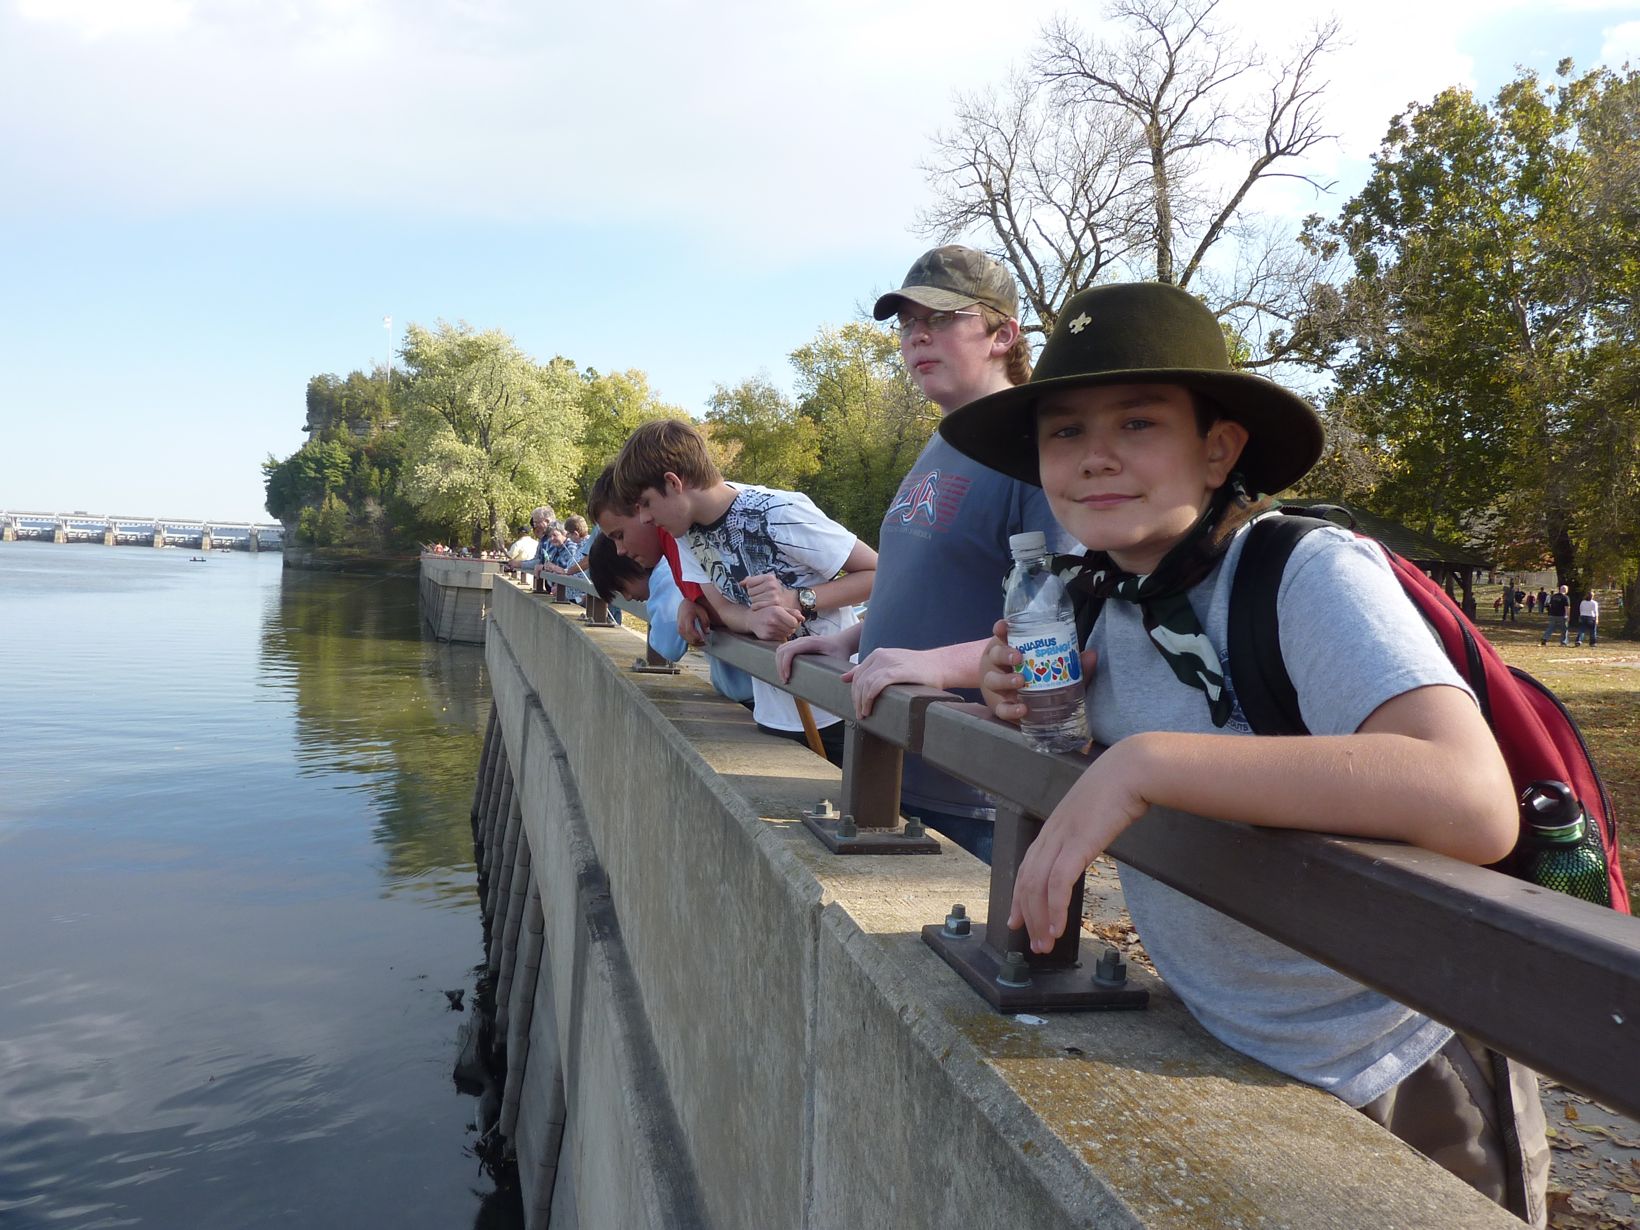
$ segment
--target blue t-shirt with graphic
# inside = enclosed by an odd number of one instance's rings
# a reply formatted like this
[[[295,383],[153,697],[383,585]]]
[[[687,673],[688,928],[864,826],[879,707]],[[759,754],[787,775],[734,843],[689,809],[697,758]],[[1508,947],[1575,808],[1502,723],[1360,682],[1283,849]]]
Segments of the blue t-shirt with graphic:
[[[878,569],[862,636],[860,658],[879,647],[924,649],[988,638],[1003,609],[1003,581],[1012,564],[1009,537],[1030,530],[1044,531],[1050,551],[1081,552],[1081,547],[1057,525],[1041,488],[1007,477],[959,453],[936,432],[902,482],[881,524]],[[902,808],[914,814],[921,808],[970,817],[987,815],[992,804],[985,794],[924,764],[919,757],[906,756],[902,782]]]

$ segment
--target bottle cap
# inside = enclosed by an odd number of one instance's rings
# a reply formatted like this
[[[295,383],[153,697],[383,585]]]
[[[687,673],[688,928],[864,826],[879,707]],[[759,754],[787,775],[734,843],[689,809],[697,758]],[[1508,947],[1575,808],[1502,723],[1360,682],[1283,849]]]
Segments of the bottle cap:
[[[1520,803],[1522,817],[1533,828],[1539,830],[1556,830],[1579,824],[1582,817],[1581,805],[1569,785],[1561,781],[1541,780],[1530,783],[1522,793]]]
[[[1009,541],[1010,550],[1015,560],[1034,558],[1046,554],[1046,537],[1043,531],[1027,531],[1011,535]]]

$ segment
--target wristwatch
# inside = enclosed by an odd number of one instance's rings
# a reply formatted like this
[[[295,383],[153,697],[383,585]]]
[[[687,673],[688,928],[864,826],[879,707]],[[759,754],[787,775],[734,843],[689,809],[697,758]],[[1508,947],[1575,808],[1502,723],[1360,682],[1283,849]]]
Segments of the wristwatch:
[[[796,589],[799,609],[806,621],[816,619],[818,612],[816,594],[813,588],[804,587]]]

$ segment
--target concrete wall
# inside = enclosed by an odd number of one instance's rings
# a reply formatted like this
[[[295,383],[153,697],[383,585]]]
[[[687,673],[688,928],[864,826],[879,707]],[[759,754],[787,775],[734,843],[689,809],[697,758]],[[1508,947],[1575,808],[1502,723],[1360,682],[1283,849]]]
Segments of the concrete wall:
[[[829,857],[795,819],[800,809],[838,791],[836,770],[798,745],[758,735],[743,708],[718,700],[698,675],[638,676],[626,670],[642,643],[623,629],[584,628],[575,609],[502,585],[495,590],[486,651],[498,719],[474,811],[488,882],[491,944],[517,936],[496,965],[507,991],[509,1090],[501,1125],[513,1135],[532,1225],[785,1227],[962,1226],[1486,1226],[1519,1224],[1345,1106],[1220,1048],[1154,980],[1147,1012],[1054,1016],[1040,1022],[995,1014],[920,940],[919,929],[960,900],[983,922],[987,870],[956,848],[936,857]],[[520,810],[515,843],[505,843],[512,799]]]
[[[420,565],[420,599],[423,616],[438,640],[480,644],[485,641],[485,622],[489,614],[491,589],[500,571],[500,563],[496,561],[423,556]]]

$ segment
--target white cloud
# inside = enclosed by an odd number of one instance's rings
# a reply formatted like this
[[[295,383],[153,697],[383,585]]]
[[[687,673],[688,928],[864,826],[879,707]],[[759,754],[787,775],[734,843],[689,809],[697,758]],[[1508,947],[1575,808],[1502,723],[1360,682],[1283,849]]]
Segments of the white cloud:
[[[779,5],[739,0],[699,6],[676,0],[623,0],[568,6],[497,0],[17,0],[13,18],[0,17],[0,176],[14,188],[9,210],[99,207],[113,211],[361,209],[619,226],[660,224],[765,251],[800,234],[812,252],[894,241],[927,192],[920,169],[932,133],[947,120],[952,92],[998,82],[1036,38],[1036,23],[981,0],[795,0]],[[1340,141],[1315,163],[1321,179],[1344,177],[1376,148],[1392,113],[1474,73],[1462,40],[1500,10],[1498,3],[1388,0],[1345,13],[1347,43],[1329,64],[1328,114]],[[1252,0],[1226,0],[1219,16],[1242,37],[1278,56],[1299,32],[1291,11]],[[1299,214],[1317,206],[1306,188],[1272,190],[1268,207]],[[1608,41],[1635,39],[1629,22],[1608,30]]]
[[[110,35],[137,32],[175,30],[187,25],[193,6],[190,0],[17,0],[17,12],[24,20],[58,25],[69,29],[88,39],[96,39]]]
[[[1604,29],[1601,57],[1606,64],[1614,66],[1640,61],[1640,20],[1632,20]]]
[[[954,85],[987,80],[1004,66],[1008,37],[977,40],[962,32],[985,10],[979,0],[952,0],[927,27],[910,6],[804,3],[773,7],[736,0],[704,10],[683,4],[621,2],[556,12],[526,4],[291,0],[280,7],[200,0],[167,39],[70,41],[18,25],[0,53],[0,95],[15,103],[0,124],[0,168],[31,188],[30,199],[99,200],[141,211],[206,206],[354,205],[604,224],[661,217],[715,231],[806,233],[821,247],[852,235],[861,209],[882,218],[877,201],[902,199],[920,190],[919,157]],[[82,0],[79,34],[108,33],[90,0]]]

